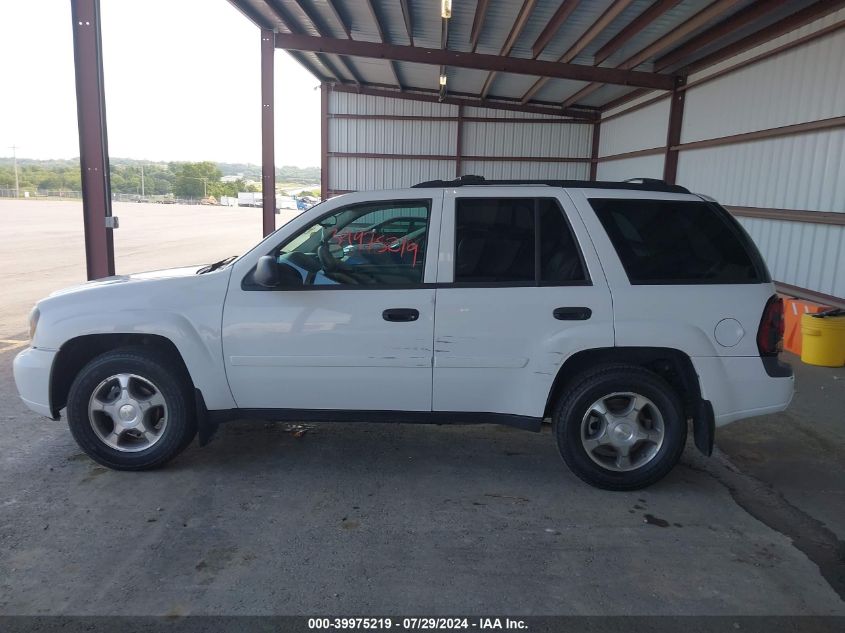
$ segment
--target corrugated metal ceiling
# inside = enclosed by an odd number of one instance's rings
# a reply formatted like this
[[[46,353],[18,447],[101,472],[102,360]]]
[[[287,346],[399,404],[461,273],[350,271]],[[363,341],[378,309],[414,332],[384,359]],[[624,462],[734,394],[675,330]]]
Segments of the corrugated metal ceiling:
[[[410,46],[410,42],[400,0],[229,0],[260,26],[283,32],[346,39],[348,30],[353,40]],[[740,11],[760,8],[759,14],[746,25],[733,29],[661,72],[669,73],[817,2],[803,0],[679,0],[654,17],[599,65],[613,69],[704,10],[714,9],[714,16],[654,53],[634,69],[651,72],[655,60],[715,26],[727,23]],[[619,12],[583,46],[571,63],[591,66],[598,51],[634,20],[661,0],[563,0],[576,5],[535,59],[557,62],[609,9]],[[403,89],[438,90],[438,66],[373,59],[343,57],[321,53],[296,53],[296,57],[322,80],[355,83],[357,78],[365,86],[399,88],[397,77]],[[508,56],[533,60],[535,42],[563,4],[561,0],[490,0],[484,13],[476,53],[499,55],[523,9],[530,10]],[[413,31],[413,46],[440,49],[442,25],[439,0],[407,0]],[[452,17],[448,21],[448,49],[472,53],[471,35],[478,5],[475,0],[452,0]],[[523,99],[537,77],[497,72],[489,87],[488,99]],[[528,98],[532,104],[560,105],[588,83],[579,81],[552,78]],[[480,96],[489,75],[488,71],[447,67],[448,91]],[[576,105],[597,108],[632,91],[630,87],[606,84],[578,101]]]

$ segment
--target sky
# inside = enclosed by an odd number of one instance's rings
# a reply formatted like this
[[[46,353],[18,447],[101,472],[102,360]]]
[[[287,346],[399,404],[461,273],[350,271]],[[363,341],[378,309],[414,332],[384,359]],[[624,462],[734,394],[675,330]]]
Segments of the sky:
[[[105,92],[110,156],[155,161],[203,161],[260,163],[260,31],[226,0],[101,0]],[[0,156],[12,156],[11,146],[16,144],[19,158],[71,158],[79,155],[70,0],[0,0]],[[305,167],[320,165],[320,83],[284,51],[275,52],[275,100],[276,164]]]

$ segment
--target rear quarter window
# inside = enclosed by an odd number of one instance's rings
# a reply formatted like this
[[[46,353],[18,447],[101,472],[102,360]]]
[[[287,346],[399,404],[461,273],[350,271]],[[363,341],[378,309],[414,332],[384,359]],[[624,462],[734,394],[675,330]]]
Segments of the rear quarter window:
[[[768,274],[756,248],[744,231],[728,213],[717,205],[703,201],[645,200],[633,199],[591,199],[590,203],[609,237],[632,284],[757,283],[769,281]]]

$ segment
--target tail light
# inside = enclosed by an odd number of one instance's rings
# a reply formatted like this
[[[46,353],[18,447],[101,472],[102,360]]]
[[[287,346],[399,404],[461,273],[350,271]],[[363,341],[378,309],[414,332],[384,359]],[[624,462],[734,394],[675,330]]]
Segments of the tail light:
[[[781,346],[784,334],[784,311],[782,299],[774,294],[766,303],[761,321],[758,329],[757,338],[758,349],[761,356],[773,356],[778,354],[781,350]]]

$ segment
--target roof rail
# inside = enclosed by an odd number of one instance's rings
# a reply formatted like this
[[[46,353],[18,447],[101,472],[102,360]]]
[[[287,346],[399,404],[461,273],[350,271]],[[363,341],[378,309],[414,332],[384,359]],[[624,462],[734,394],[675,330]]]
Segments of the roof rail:
[[[558,180],[486,180],[483,176],[473,175],[465,175],[452,180],[434,180],[420,183],[413,186],[413,188],[449,188],[467,186],[525,185],[545,186],[566,188],[617,189],[621,190],[650,191],[668,193],[690,193],[688,189],[679,185],[669,184],[659,179],[645,178],[632,179],[620,182],[614,181]]]

